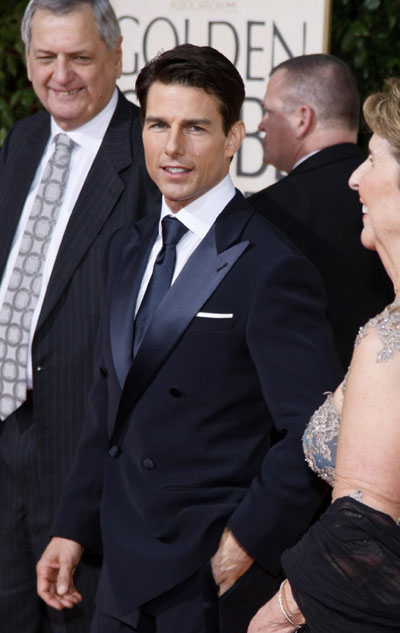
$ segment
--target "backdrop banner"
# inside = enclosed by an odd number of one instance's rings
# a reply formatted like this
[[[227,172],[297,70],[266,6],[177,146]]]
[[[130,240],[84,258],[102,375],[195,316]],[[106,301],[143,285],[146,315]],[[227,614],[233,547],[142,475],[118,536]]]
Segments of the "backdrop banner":
[[[111,0],[119,19],[123,36],[123,73],[118,85],[132,102],[136,102],[134,87],[137,75],[143,65],[158,53],[176,45],[189,42],[198,45],[210,45],[220,50],[236,65],[244,80],[246,87],[246,99],[243,109],[243,119],[246,125],[247,133],[245,140],[232,165],[231,172],[236,186],[245,194],[257,191],[274,182],[278,175],[273,167],[263,165],[262,134],[257,129],[263,113],[262,101],[270,71],[274,66],[288,58],[303,54],[328,52],[331,15],[331,0]]]

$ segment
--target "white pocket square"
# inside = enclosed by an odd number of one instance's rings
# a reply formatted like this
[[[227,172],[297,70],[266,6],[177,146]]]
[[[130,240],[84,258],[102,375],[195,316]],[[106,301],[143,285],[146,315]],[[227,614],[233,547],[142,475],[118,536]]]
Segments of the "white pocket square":
[[[203,318],[222,319],[229,319],[233,318],[233,313],[222,313],[202,312],[198,312],[196,316],[199,317]]]

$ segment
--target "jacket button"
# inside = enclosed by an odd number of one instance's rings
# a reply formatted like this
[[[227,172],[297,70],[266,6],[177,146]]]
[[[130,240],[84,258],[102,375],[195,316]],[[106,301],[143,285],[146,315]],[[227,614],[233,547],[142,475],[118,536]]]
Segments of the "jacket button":
[[[36,371],[39,372],[43,371],[45,368],[42,366],[36,366]]]
[[[182,394],[182,393],[177,387],[173,386],[171,387],[170,387],[169,391],[172,396],[176,398],[180,397]]]
[[[114,445],[108,449],[108,455],[113,458],[115,458],[119,456],[121,452],[120,446]]]
[[[147,470],[153,470],[155,467],[155,463],[149,458],[145,458],[143,461],[143,467]]]
[[[107,377],[108,375],[108,370],[104,367],[99,367],[100,372],[102,376]]]

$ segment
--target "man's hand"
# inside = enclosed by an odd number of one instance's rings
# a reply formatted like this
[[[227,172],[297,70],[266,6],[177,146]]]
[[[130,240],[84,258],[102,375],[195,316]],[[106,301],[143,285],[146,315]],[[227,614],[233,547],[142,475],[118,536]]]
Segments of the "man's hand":
[[[71,608],[82,600],[82,596],[76,589],[73,583],[73,575],[83,552],[83,547],[78,543],[69,539],[54,537],[49,543],[37,565],[37,591],[39,596],[50,606],[58,610],[65,608]]]
[[[219,596],[226,592],[236,581],[240,577],[250,568],[254,560],[241,546],[228,528],[225,528],[220,541],[218,549],[211,561],[212,570],[215,582],[219,587]]]

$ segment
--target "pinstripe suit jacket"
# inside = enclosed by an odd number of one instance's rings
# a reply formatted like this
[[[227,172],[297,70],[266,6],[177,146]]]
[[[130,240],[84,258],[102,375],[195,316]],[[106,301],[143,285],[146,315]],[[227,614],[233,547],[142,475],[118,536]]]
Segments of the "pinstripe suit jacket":
[[[116,110],[72,213],[60,247],[47,290],[33,341],[32,355],[33,367],[33,416],[38,435],[38,453],[41,481],[45,482],[43,493],[49,522],[51,522],[62,481],[71,463],[85,413],[87,395],[92,381],[92,360],[100,309],[100,281],[104,249],[112,233],[118,228],[145,215],[159,195],[145,170],[138,110],[120,94]],[[3,272],[24,203],[50,133],[50,116],[44,111],[18,122],[8,133],[0,155],[0,270]]]

